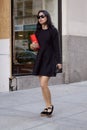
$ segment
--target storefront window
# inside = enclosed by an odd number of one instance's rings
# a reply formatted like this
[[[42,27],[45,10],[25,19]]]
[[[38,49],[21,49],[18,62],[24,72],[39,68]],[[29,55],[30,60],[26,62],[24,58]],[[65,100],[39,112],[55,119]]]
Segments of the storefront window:
[[[58,26],[58,1],[56,0],[14,0],[13,5],[13,47],[12,45],[13,58],[12,56],[13,63],[12,67],[13,65],[12,71],[13,75],[23,75],[32,74],[32,70],[35,60],[37,54],[38,53],[31,50],[30,49],[30,45],[31,41],[30,40],[30,34],[34,33],[36,29],[37,18],[36,16],[38,11],[42,9],[45,9],[49,11],[52,17],[52,21],[54,21],[54,24],[57,28]]]

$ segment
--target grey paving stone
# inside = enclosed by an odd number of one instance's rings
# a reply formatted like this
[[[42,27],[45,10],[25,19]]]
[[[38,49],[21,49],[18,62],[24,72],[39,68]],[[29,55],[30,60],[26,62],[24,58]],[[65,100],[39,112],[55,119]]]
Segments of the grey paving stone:
[[[40,117],[40,113],[45,106],[44,107],[44,102],[42,96],[40,88],[32,88],[34,89],[16,91],[8,93],[0,93],[0,130],[46,130],[87,130],[87,99],[87,82],[78,82],[80,83],[69,84],[65,84],[59,85],[49,86],[52,94],[52,99],[54,106],[54,110],[53,115],[51,118],[45,117]]]

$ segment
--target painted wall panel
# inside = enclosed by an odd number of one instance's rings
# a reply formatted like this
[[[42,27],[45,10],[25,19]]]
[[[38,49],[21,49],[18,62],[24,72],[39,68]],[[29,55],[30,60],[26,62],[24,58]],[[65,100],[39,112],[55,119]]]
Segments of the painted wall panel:
[[[3,39],[1,40],[0,41],[0,92],[10,91],[9,90],[9,81],[11,70],[10,59],[11,61],[10,52],[10,46],[9,48],[10,44],[10,40],[8,39]]]
[[[3,55],[10,54],[10,40],[8,39],[1,39],[0,42],[0,55],[2,55],[5,54]]]
[[[10,10],[11,4],[10,0],[0,0],[0,39],[4,39],[5,37],[5,39],[10,37],[10,27],[11,23],[10,18],[11,14],[10,16]]]

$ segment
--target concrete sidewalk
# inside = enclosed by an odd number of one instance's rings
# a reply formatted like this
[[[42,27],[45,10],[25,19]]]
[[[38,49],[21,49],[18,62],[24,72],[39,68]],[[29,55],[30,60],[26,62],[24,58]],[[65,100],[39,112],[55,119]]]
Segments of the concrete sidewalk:
[[[54,112],[52,117],[50,118],[44,117],[40,117],[40,112],[43,110],[44,106],[44,102],[41,94],[41,90],[39,87],[37,88],[30,89],[26,90],[16,91],[8,93],[0,93],[0,130],[87,130],[87,82],[81,82],[79,83],[69,84],[65,84],[53,86],[50,86],[50,91],[51,89],[53,103],[55,108],[54,107]]]

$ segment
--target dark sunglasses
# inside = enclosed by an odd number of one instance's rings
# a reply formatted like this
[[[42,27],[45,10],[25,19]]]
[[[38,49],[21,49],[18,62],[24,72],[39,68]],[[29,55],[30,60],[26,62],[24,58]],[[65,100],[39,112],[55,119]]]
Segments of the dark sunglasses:
[[[44,18],[46,16],[44,15],[39,15],[41,16],[37,16],[37,19]]]

